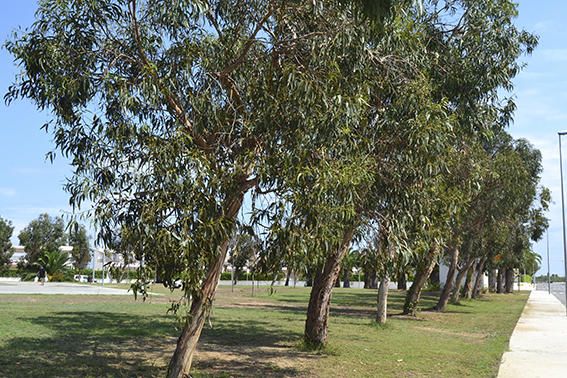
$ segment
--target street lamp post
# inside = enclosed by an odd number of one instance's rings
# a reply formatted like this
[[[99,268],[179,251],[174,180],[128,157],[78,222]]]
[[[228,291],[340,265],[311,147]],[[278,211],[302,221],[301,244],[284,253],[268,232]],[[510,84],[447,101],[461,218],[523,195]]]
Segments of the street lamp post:
[[[547,272],[548,290],[548,294],[551,294],[550,277],[550,269],[549,250],[549,232],[548,229],[546,233],[547,235]]]
[[[564,263],[565,271],[564,275],[565,281],[565,288],[566,304],[567,302],[567,244],[565,222],[565,214],[564,191],[563,175],[562,162],[562,153],[561,138],[563,135],[567,135],[567,132],[558,132],[559,146],[560,168],[561,190],[562,214],[563,245],[564,253]],[[566,316],[567,314],[567,304],[566,306]]]

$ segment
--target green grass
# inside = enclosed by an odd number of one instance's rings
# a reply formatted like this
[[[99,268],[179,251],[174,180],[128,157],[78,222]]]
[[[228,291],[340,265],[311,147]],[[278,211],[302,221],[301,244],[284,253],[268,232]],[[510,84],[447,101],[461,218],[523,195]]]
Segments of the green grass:
[[[252,298],[250,288],[235,288],[221,287],[211,319],[212,327],[205,328],[194,365],[194,376],[274,376],[417,377],[496,376],[502,353],[506,350],[509,338],[527,298],[525,293],[510,295],[487,295],[481,300],[464,302],[459,306],[450,306],[446,314],[421,311],[415,319],[398,315],[403,302],[403,293],[394,291],[390,297],[390,320],[384,328],[372,323],[375,308],[376,292],[357,289],[335,289],[331,314],[328,348],[318,352],[306,351],[301,344],[306,307],[309,291],[304,288],[279,288],[271,296],[265,288],[258,289]],[[147,302],[135,301],[131,297],[91,296],[28,296],[0,295],[0,376],[13,377],[57,376],[106,377],[146,377],[163,376],[178,334],[175,317],[166,313],[168,300],[176,297],[163,288],[154,290],[165,295],[151,297]],[[424,308],[433,306],[436,297],[431,293],[425,293],[422,303]]]

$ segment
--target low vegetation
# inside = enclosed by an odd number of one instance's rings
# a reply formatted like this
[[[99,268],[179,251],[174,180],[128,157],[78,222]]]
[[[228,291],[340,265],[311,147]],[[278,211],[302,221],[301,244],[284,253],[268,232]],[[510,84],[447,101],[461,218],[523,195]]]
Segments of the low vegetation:
[[[375,291],[359,289],[335,289],[329,327],[333,342],[323,351],[315,352],[302,348],[302,338],[309,288],[278,288],[271,294],[264,288],[256,289],[254,297],[250,287],[219,287],[217,301],[196,356],[193,375],[198,377],[219,376],[307,376],[311,377],[346,376],[400,376],[415,377],[496,376],[500,359],[527,298],[525,293],[506,295],[489,294],[476,301],[464,301],[458,306],[450,305],[445,313],[427,311],[436,303],[437,293],[426,292],[422,299],[423,308],[415,318],[400,315],[404,300],[403,291],[393,291],[390,295],[390,322],[382,327],[372,322],[375,305]],[[159,296],[150,296],[146,302],[135,301],[129,296],[27,296],[5,295],[0,297],[0,371],[7,376],[35,377],[40,370],[43,376],[122,377],[151,377],[164,375],[178,334],[176,317],[166,314],[167,303],[173,298],[167,290],[157,288]]]

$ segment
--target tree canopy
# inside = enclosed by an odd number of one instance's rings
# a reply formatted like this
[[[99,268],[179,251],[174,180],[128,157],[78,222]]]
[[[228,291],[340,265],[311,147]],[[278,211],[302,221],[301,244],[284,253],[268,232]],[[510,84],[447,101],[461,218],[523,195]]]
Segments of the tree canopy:
[[[62,217],[52,217],[47,214],[41,214],[37,219],[33,220],[20,232],[18,236],[20,244],[24,246],[26,254],[26,259],[29,264],[35,263],[45,252],[52,251],[59,251],[59,247],[65,245],[67,241],[67,236],[65,232],[65,225]]]
[[[7,101],[28,97],[53,117],[43,128],[53,133],[57,152],[71,159],[74,172],[65,187],[75,208],[88,204],[98,231],[97,241],[112,248],[120,229],[119,245],[143,262],[136,288],[143,291],[156,274],[172,289],[182,281],[183,302],[191,301],[169,370],[171,378],[187,374],[229,250],[233,252],[232,262],[257,254],[265,265],[277,269],[304,266],[314,274],[305,332],[306,341],[320,347],[326,342],[331,291],[353,244],[368,239],[367,263],[385,283],[390,276],[412,264],[415,276],[406,301],[406,311],[414,314],[421,291],[445,248],[463,250],[468,265],[482,271],[492,256],[506,255],[507,269],[516,266],[547,225],[544,214],[550,194],[538,187],[541,164],[538,152],[523,140],[514,141],[505,131],[516,107],[510,95],[513,79],[521,70],[520,56],[533,50],[538,38],[514,26],[518,8],[511,0],[347,1],[340,0],[303,2],[182,0],[163,3],[152,0],[106,0],[94,1],[42,0],[33,25],[6,44],[23,70],[5,96]],[[43,215],[19,235],[31,260],[60,240],[60,222]],[[71,234],[72,243],[84,246],[84,237]],[[251,231],[232,244],[237,229]]]
[[[11,239],[13,231],[13,227],[10,221],[4,219],[0,217],[0,271],[2,271],[6,268],[10,261],[10,258],[12,254],[12,246]]]

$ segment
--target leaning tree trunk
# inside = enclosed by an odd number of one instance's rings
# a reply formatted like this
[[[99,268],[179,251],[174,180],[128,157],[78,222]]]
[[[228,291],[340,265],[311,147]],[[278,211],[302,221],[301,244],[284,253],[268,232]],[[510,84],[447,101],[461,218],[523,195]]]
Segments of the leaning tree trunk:
[[[451,296],[450,301],[451,303],[455,304],[459,303],[460,299],[461,291],[461,287],[463,280],[468,272],[470,267],[474,264],[474,259],[470,258],[467,262],[459,271],[455,280],[454,289]]]
[[[476,270],[478,267],[479,262],[475,262],[469,269],[466,276],[466,279],[464,287],[464,296],[467,300],[472,298],[473,284],[475,280],[475,274]]]
[[[380,324],[385,324],[387,319],[387,306],[388,288],[390,280],[387,275],[380,280],[377,298],[377,309],[376,322]]]
[[[344,234],[340,247],[331,254],[327,256],[325,263],[321,272],[315,276],[310,296],[305,325],[304,338],[306,343],[314,347],[322,347],[326,343],[328,327],[327,325],[329,313],[331,296],[333,286],[339,275],[341,266],[341,261],[348,251],[354,232],[354,228],[349,228]]]
[[[496,292],[497,288],[497,276],[496,269],[489,269],[488,272],[488,280],[489,292],[494,293]]]
[[[514,278],[514,272],[513,268],[506,268],[505,275],[505,290],[507,294],[511,293],[513,292]]]
[[[487,259],[487,257],[483,257],[480,262],[479,265],[476,277],[475,283],[473,289],[472,298],[476,299],[480,296],[483,284],[484,278],[484,269]]]
[[[177,341],[176,349],[172,358],[170,361],[167,374],[167,378],[177,378],[188,377],[192,362],[193,356],[205,322],[208,312],[212,304],[216,290],[225,260],[230,239],[226,238],[218,247],[218,255],[208,269],[206,275],[199,291],[194,294],[192,299],[189,313],[182,332]],[[242,205],[244,190],[226,201],[223,217],[228,220],[234,221]]]
[[[459,251],[458,247],[453,247],[450,252],[451,254],[451,260],[445,284],[442,291],[438,302],[434,308],[434,310],[440,312],[445,311],[451,292],[454,286],[455,277],[457,273],[458,267],[457,267],[459,256]]]
[[[438,250],[437,246],[432,246],[420,262],[417,268],[414,280],[410,288],[407,292],[403,310],[403,314],[408,315],[415,316],[418,303],[423,289],[436,263],[436,258],[438,254]]]
[[[506,293],[505,292],[505,285],[504,283],[505,279],[505,275],[504,273],[505,269],[501,267],[499,269],[498,267],[497,278],[497,293],[500,294]]]

